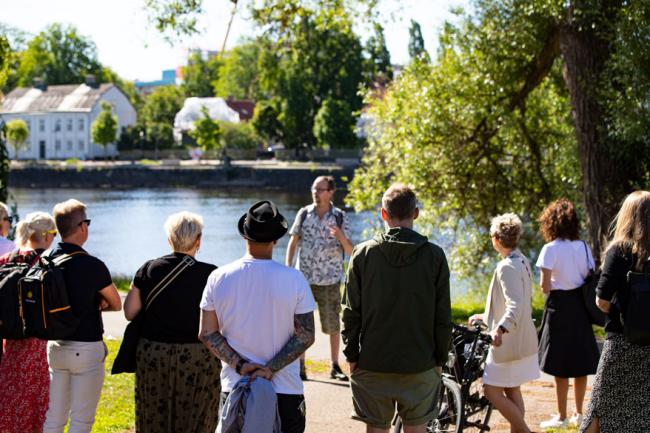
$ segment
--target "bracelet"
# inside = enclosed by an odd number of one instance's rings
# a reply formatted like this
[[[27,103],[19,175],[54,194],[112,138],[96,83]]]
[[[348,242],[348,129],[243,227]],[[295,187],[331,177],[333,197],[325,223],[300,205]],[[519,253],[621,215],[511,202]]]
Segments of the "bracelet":
[[[237,374],[241,375],[241,368],[242,368],[244,364],[248,362],[246,359],[242,358],[240,358],[236,365],[235,369]]]

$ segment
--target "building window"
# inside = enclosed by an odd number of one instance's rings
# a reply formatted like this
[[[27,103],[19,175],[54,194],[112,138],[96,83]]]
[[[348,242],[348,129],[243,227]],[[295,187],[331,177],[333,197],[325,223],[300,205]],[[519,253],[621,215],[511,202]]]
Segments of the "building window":
[[[55,121],[55,125],[54,130],[56,132],[60,132],[62,127],[61,123],[62,123],[60,119],[58,119]]]
[[[67,128],[66,126],[67,131],[73,131],[73,119],[67,119]]]
[[[68,151],[72,151],[73,149],[73,142],[72,140],[68,140],[67,143],[67,149]]]
[[[39,119],[39,132],[45,132],[45,119]]]
[[[83,118],[79,118],[81,119],[78,119],[78,130],[80,131],[84,131],[85,127],[85,123]]]
[[[78,143],[78,150],[83,151],[84,149],[84,142],[83,140],[79,140]]]
[[[61,149],[61,140],[55,140],[55,151],[60,151]]]

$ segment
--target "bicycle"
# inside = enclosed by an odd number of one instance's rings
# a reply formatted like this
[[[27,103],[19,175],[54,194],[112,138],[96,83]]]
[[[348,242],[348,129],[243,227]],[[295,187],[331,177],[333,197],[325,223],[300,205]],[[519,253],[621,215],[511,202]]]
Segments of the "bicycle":
[[[447,363],[443,368],[442,381],[438,391],[439,395],[437,402],[438,416],[427,425],[427,433],[456,433],[471,432],[482,433],[490,431],[489,420],[493,409],[491,404],[484,395],[482,384],[478,381],[482,376],[485,363],[491,343],[491,336],[483,331],[487,328],[484,323],[477,321],[469,327],[453,325],[451,346]],[[402,423],[400,418],[396,417],[393,433],[400,433],[402,429]]]

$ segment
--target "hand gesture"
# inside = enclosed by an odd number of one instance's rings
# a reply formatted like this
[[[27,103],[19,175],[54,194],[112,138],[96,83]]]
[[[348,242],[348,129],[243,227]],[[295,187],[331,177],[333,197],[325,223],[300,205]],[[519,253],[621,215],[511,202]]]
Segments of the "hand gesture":
[[[473,326],[473,322],[478,321],[484,321],[484,315],[482,314],[474,314],[468,318],[468,325]]]
[[[492,345],[496,347],[498,347],[502,345],[502,337],[503,333],[500,328],[496,329],[490,333],[492,340]]]
[[[242,365],[240,372],[241,370],[241,376],[245,376],[250,375],[256,371],[262,368],[264,368],[264,366],[251,362],[247,362]]]
[[[337,240],[341,241],[341,239],[345,237],[345,236],[341,228],[336,224],[331,224],[328,226],[330,234],[336,238]]]
[[[251,381],[258,377],[261,377],[268,380],[272,380],[273,376],[273,371],[268,367],[260,366],[260,368],[255,371],[251,376]]]

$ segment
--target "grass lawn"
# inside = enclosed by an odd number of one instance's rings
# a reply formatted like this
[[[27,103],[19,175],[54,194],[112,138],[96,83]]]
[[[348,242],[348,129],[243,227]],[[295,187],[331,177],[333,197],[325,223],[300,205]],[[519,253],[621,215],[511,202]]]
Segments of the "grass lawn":
[[[106,361],[106,377],[96,417],[95,423],[92,429],[93,433],[115,433],[130,432],[134,431],[134,374],[127,374],[111,375],[110,371],[121,341],[116,340],[106,341],[109,350],[109,354]]]

